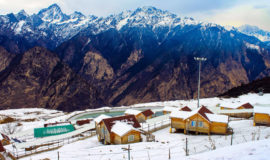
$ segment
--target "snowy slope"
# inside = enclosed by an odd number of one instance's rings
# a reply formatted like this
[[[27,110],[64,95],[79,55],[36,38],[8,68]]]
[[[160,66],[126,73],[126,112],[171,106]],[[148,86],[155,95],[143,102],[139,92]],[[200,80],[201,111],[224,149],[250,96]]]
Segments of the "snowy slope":
[[[213,135],[209,136],[205,135],[186,135],[182,133],[169,133],[169,127],[155,132],[156,142],[143,142],[130,145],[132,149],[131,154],[132,159],[141,160],[148,160],[149,158],[153,160],[159,160],[168,159],[169,151],[170,149],[171,159],[181,159],[198,160],[202,159],[217,160],[215,159],[235,160],[268,159],[268,152],[270,148],[269,142],[270,134],[270,127],[262,126],[253,126],[253,120],[241,120],[233,119],[229,122],[229,126],[234,130],[233,141],[233,145],[231,148],[231,135]],[[69,144],[68,144],[56,150],[42,153],[28,157],[22,158],[26,160],[30,159],[34,160],[47,158],[52,159],[57,159],[57,151],[60,155],[60,159],[71,160],[101,159],[105,160],[110,159],[127,159],[127,152],[122,150],[128,145],[103,145],[99,143],[96,136]],[[219,107],[216,107],[217,104],[238,105],[248,102],[255,106],[270,107],[270,94],[264,94],[264,96],[259,96],[256,94],[250,94],[228,99],[214,98],[201,99],[201,104],[205,105],[212,110],[217,112]],[[194,109],[196,108],[196,100],[187,101],[179,100],[178,101],[160,102],[134,105],[128,107],[155,106],[173,106],[178,107],[186,105]],[[33,128],[38,124],[42,125],[45,121],[37,121],[33,127],[33,122],[28,124],[27,122],[23,123],[28,128]],[[185,154],[184,149],[186,145],[186,137],[188,140],[189,152],[190,156],[186,157]],[[63,118],[58,119],[52,118],[50,122],[54,120],[64,120],[71,116],[72,114],[60,116]],[[16,110],[8,110],[6,113],[9,115],[15,115]],[[26,109],[23,113],[31,112],[31,110],[36,111],[38,109]],[[44,111],[41,115],[46,113],[50,114],[56,111]],[[23,119],[27,119],[27,114],[22,115]],[[35,143],[33,140],[28,143]],[[5,110],[0,113],[5,114]],[[211,150],[216,149],[215,152]]]
[[[240,32],[241,32],[248,35],[253,36],[257,38],[262,41],[270,41],[270,32],[266,31],[261,29],[256,26],[246,25],[244,25],[237,28]]]

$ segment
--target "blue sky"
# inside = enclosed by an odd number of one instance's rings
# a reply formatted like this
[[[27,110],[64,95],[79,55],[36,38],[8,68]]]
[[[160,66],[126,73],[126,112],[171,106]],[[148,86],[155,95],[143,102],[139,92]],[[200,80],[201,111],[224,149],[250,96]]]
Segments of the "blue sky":
[[[160,9],[167,10],[178,15],[182,17],[186,16],[195,18],[196,20],[215,23],[223,25],[227,25],[238,26],[245,24],[255,25],[263,29],[270,31],[270,0],[12,0],[12,4],[10,0],[0,0],[0,14],[6,14],[10,12],[18,12],[23,8],[28,14],[37,13],[41,9],[47,7],[52,4],[56,3],[62,8],[63,12],[69,14],[75,11],[79,11],[86,15],[92,14],[98,16],[107,16],[111,14],[116,14],[122,11],[127,10],[132,10],[144,6],[153,6]]]

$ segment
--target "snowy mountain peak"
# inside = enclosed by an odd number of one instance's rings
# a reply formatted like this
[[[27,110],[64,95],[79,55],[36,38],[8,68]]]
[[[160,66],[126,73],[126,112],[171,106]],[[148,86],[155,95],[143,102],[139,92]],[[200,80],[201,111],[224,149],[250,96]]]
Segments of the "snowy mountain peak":
[[[25,20],[29,15],[23,10],[22,10],[16,14],[16,18],[19,20]]]
[[[80,12],[75,11],[74,13],[69,16],[73,19],[75,18],[82,19],[80,18],[85,18],[87,17]]]
[[[238,31],[239,31],[250,36],[254,36],[260,40],[263,41],[270,41],[270,32],[263,30],[256,26],[247,25],[247,24],[245,25],[241,25],[243,26],[238,27]]]
[[[47,21],[62,21],[67,19],[67,15],[63,14],[63,12],[62,12],[60,7],[56,4],[54,4],[52,5],[47,8],[41,10],[38,14],[42,20]]]
[[[160,26],[164,26],[173,27],[178,25],[193,24],[199,24],[192,18],[184,18],[182,21],[180,17],[167,11],[164,11],[151,6],[147,6],[145,7],[137,8],[136,10],[132,11],[128,10],[128,11],[121,12],[120,14],[116,15],[112,15],[104,19],[103,22],[105,24],[110,25],[115,28],[119,30],[124,26],[128,25],[129,27],[134,26],[146,27],[147,26],[153,28],[153,29]]]

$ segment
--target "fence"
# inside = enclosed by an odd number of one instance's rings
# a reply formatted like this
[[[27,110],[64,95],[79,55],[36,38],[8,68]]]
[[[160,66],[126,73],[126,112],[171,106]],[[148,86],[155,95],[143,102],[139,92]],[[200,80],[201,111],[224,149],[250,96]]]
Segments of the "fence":
[[[159,130],[167,127],[170,126],[170,119],[164,119],[166,120],[157,121],[159,122],[147,123],[141,123],[141,129],[149,133],[152,133]]]
[[[195,135],[183,135],[182,139],[178,139],[175,136],[175,141],[171,141],[170,143],[164,142],[164,146],[163,144],[158,142],[156,146],[155,143],[150,143],[148,147],[146,143],[143,147],[138,144],[132,144],[130,152],[131,156],[131,159],[151,160],[158,159],[181,159],[181,157],[185,157],[187,155],[193,155],[217,149],[218,148],[222,148],[227,146],[239,144],[247,142],[260,140],[265,139],[270,139],[270,133],[268,129],[262,130],[259,128],[250,132],[246,132],[245,130],[237,130],[234,134],[230,135],[199,135],[201,136]],[[89,150],[89,159],[95,159],[99,160],[104,159],[127,159],[127,151],[121,151],[121,146],[117,148],[119,146],[114,146],[114,148],[108,148],[108,152],[106,149],[103,149],[101,154],[99,149],[93,149]]]
[[[25,157],[31,155],[39,153],[56,149],[65,145],[66,144],[72,143],[77,141],[80,140],[96,135],[96,134],[95,130],[90,130],[83,132],[77,135],[70,137],[56,140],[52,141],[51,141],[34,146],[30,146],[27,148],[21,149],[19,150],[15,147],[13,147],[13,151],[8,151],[11,152],[14,157],[19,158]]]

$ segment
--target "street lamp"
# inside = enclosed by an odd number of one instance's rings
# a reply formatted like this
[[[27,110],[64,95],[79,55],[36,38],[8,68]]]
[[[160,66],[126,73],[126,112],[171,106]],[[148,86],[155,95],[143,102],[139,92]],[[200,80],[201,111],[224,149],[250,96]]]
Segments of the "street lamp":
[[[198,105],[197,103],[198,106],[197,107],[199,108],[199,103],[200,89],[200,73],[201,63],[202,61],[206,61],[207,59],[208,58],[200,57],[194,57],[195,62],[196,61],[199,61],[199,70],[198,83],[198,98],[197,96],[198,100]]]

